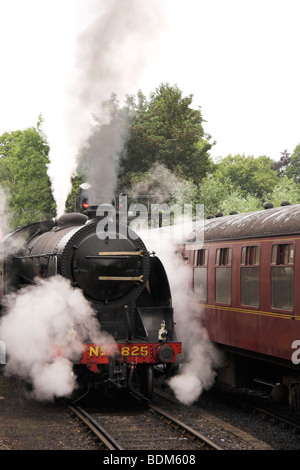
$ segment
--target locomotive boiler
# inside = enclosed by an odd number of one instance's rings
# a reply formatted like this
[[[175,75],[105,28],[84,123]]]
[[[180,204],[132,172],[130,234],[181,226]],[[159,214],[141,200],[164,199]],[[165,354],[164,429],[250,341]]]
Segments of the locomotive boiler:
[[[181,343],[175,340],[173,313],[170,288],[164,266],[155,254],[150,254],[141,238],[127,227],[123,228],[121,237],[118,222],[115,230],[106,227],[105,235],[99,236],[99,218],[95,217],[95,211],[89,211],[88,215],[81,213],[65,214],[58,219],[34,224],[15,231],[5,240],[6,253],[2,269],[2,295],[7,294],[13,289],[35,283],[38,277],[43,278],[59,275],[69,279],[74,286],[81,290],[92,306],[102,330],[110,335],[114,340],[112,344],[102,344],[86,343],[81,358],[73,366],[81,384],[86,383],[108,388],[133,390],[150,397],[153,385],[153,366],[158,365],[163,369],[170,369],[181,349]]]

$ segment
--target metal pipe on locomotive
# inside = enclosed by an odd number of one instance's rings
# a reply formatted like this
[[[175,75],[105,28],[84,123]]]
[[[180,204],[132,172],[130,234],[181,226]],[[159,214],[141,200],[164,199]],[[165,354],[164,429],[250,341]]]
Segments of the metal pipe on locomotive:
[[[149,397],[152,393],[153,383],[153,365],[163,364],[165,369],[170,369],[181,349],[181,343],[175,339],[173,311],[170,288],[164,266],[155,254],[150,255],[142,239],[128,227],[122,227],[122,236],[119,236],[121,226],[117,219],[115,229],[106,227],[105,236],[99,237],[98,226],[100,219],[96,215],[97,206],[90,206],[84,197],[81,201],[85,213],[73,213],[65,214],[58,219],[38,223],[16,230],[5,238],[4,245],[5,255],[3,260],[2,273],[3,278],[2,289],[3,296],[11,291],[36,282],[36,277],[47,278],[58,275],[68,278],[72,284],[81,290],[94,309],[102,331],[108,332],[115,340],[110,344],[86,344],[81,359],[73,365],[80,384],[86,383],[108,388],[124,389],[137,391]],[[11,251],[11,247],[17,243],[20,247],[16,253]]]

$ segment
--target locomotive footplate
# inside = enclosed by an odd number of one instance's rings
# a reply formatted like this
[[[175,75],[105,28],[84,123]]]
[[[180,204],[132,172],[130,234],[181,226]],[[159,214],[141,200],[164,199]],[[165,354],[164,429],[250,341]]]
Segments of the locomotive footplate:
[[[97,373],[98,371],[98,365],[109,364],[110,362],[110,358],[114,357],[116,352],[119,352],[119,356],[121,364],[154,364],[173,363],[177,355],[181,353],[181,343],[177,342],[165,342],[163,343],[126,343],[104,344],[100,345],[92,344],[86,344],[82,357],[78,364],[86,364],[91,371]]]

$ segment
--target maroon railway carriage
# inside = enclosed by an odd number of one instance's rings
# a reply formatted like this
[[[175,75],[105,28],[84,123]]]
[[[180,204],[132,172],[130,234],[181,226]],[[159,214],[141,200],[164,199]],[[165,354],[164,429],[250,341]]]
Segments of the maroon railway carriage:
[[[293,408],[299,412],[300,366],[300,205],[278,207],[251,213],[237,214],[207,220],[197,226],[189,241],[181,247],[183,256],[187,258],[192,270],[192,285],[198,309],[209,334],[210,339],[224,350],[227,358],[226,366],[218,373],[220,380],[232,386],[247,385],[249,381],[258,380],[268,383],[281,384],[274,389],[276,395],[281,390],[288,391],[289,401]]]

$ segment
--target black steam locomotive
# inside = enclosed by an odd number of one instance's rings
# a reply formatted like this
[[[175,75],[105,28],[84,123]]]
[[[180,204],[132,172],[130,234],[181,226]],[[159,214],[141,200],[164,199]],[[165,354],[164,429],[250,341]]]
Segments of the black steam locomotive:
[[[78,362],[74,363],[74,369],[82,383],[89,383],[121,389],[137,390],[147,396],[151,396],[153,384],[153,365],[163,364],[162,369],[169,369],[181,351],[181,342],[175,342],[173,315],[169,283],[162,263],[154,254],[150,255],[141,238],[126,226],[126,238],[123,229],[121,238],[118,222],[114,231],[106,227],[105,236],[98,237],[99,221],[93,208],[88,208],[86,213],[73,213],[65,214],[58,219],[37,223],[17,230],[8,236],[5,242],[5,253],[2,269],[2,296],[11,291],[36,282],[37,276],[43,278],[58,275],[68,278],[72,284],[80,289],[93,307],[102,330],[110,334],[114,339],[113,344],[94,344],[90,342],[86,344],[82,356]]]

